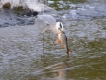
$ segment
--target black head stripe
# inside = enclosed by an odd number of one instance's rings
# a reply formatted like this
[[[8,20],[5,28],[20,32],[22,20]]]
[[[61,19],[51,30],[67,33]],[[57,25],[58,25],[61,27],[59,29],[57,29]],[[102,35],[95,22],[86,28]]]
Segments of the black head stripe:
[[[62,28],[62,24],[60,22],[60,28]]]

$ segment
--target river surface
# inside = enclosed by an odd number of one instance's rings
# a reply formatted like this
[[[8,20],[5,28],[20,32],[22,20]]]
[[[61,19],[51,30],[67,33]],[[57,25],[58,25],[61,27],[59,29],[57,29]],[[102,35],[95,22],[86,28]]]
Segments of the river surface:
[[[61,46],[57,44],[56,35],[55,38],[55,43],[53,48],[52,40],[52,36],[49,32],[45,33],[44,51],[44,55],[43,53],[42,34],[38,34],[39,31],[37,29],[35,25],[31,25],[19,26],[18,25],[9,27],[1,28],[0,29],[0,80],[106,80],[106,9],[105,5],[106,1],[104,0],[93,0],[95,1],[90,0],[84,1],[86,0],[64,0],[58,1],[52,0],[48,0],[48,5],[54,7],[57,11],[58,15],[61,16],[61,21],[63,22],[65,31],[68,38],[70,38],[70,41],[68,41],[68,45],[70,50],[71,50],[70,57],[67,57],[66,51],[63,49],[61,49]]]

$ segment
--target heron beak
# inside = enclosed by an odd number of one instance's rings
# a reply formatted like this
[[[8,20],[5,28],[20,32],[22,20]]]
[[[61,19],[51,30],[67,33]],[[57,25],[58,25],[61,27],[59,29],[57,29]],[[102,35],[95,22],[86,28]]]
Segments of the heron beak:
[[[58,34],[62,31],[61,28],[58,28]]]
[[[58,30],[61,30],[61,28],[58,28]]]

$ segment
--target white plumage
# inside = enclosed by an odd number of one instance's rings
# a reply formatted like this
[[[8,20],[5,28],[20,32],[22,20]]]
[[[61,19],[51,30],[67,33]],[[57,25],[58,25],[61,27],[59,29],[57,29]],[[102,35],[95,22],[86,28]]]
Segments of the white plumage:
[[[60,22],[56,22],[56,20],[53,16],[44,14],[45,15],[38,15],[35,21],[36,26],[40,29],[40,31],[43,35],[43,54],[44,52],[44,35],[45,31],[46,31],[50,30],[52,33],[57,34],[59,33],[59,29],[61,29],[63,32],[64,28],[63,30],[63,24]],[[54,47],[54,37],[52,34],[53,40],[53,49]]]
[[[60,22],[56,22],[56,20],[53,16],[44,14],[45,15],[38,15],[38,16],[35,21],[36,26],[40,29],[42,33],[43,33],[48,30],[52,31],[53,33],[58,34],[58,28],[61,28],[63,32],[64,28],[63,30],[63,24]]]

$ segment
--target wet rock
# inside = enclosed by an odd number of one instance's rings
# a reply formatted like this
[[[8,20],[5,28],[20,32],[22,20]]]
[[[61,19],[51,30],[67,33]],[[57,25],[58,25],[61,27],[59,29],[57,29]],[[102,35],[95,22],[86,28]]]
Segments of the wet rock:
[[[29,10],[31,9],[26,9],[23,11],[24,12],[19,15],[26,16],[37,16],[38,14],[38,12],[37,11]]]
[[[20,7],[21,5],[21,9],[28,9],[39,12],[47,11],[54,10],[53,8],[49,7],[46,5],[44,4],[47,4],[47,0],[1,0],[0,3],[1,3],[0,7],[1,9],[3,5],[7,3],[9,3],[11,6],[10,5],[11,9],[16,8],[18,8],[19,11]],[[6,7],[8,7],[7,5]]]
[[[34,20],[34,16],[36,16],[40,13],[45,12],[51,12],[52,10],[55,11],[55,10],[49,7],[44,4],[41,3],[46,3],[47,0],[38,0],[38,3],[37,0],[26,0],[28,1],[24,0],[26,1],[16,0],[18,1],[14,0],[11,0],[7,2],[6,0],[5,1],[1,0],[0,3],[1,1],[2,5],[0,5],[0,9],[1,7],[0,12],[0,17],[1,15],[0,22],[0,27],[5,27],[17,25],[31,25],[35,23]],[[5,4],[4,8],[5,8],[7,9],[2,9],[3,4]]]

